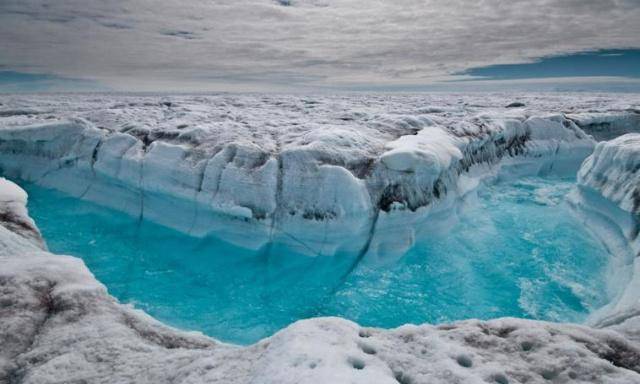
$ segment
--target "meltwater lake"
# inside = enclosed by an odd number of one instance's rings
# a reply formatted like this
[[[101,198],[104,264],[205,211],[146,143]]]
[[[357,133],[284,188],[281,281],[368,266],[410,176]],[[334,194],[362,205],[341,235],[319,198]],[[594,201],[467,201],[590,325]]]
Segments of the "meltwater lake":
[[[354,266],[356,255],[341,255],[313,257],[272,250],[251,251],[233,246],[211,237],[194,238],[152,223],[51,190],[26,183],[21,184],[29,194],[28,207],[52,252],[80,257],[111,293],[122,302],[132,304],[167,324],[187,330],[197,330],[226,342],[249,345],[297,320],[320,316],[341,316],[366,326],[393,327],[408,323],[439,323],[471,318],[487,319],[508,316],[566,322],[581,322],[592,311],[609,302],[612,294],[606,284],[609,254],[599,241],[581,225],[566,200],[576,180],[534,177],[479,188],[477,196],[460,205],[455,222],[431,233],[428,237],[416,239],[416,244],[400,258],[372,261],[365,256]]]

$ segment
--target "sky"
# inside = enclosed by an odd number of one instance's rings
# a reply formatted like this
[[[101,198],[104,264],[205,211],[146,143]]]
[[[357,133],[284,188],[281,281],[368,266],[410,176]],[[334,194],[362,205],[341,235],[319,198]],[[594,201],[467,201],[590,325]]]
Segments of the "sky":
[[[640,91],[640,0],[479,0],[475,1],[435,0],[56,0],[0,0],[0,92],[67,91],[330,91],[355,91],[584,90]]]

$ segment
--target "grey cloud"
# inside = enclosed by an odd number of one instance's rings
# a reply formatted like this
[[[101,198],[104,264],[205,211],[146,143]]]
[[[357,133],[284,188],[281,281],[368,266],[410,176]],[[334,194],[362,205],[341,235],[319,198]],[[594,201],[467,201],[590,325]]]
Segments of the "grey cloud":
[[[489,0],[475,2],[428,0],[371,1],[367,0],[287,0],[269,0],[167,1],[144,2],[129,0],[60,0],[53,2],[34,0],[2,0],[0,6],[0,64],[16,70],[37,71],[65,76],[116,81],[134,89],[138,82],[150,83],[161,78],[163,84],[172,83],[179,87],[182,83],[210,78],[249,83],[292,83],[318,87],[405,84],[428,81],[478,66],[529,61],[540,56],[603,48],[640,47],[640,2],[635,0],[515,0],[511,1]]]
[[[164,30],[166,31],[161,31],[160,33],[167,36],[171,36],[188,40],[197,39],[198,37],[194,32],[183,30]]]
[[[104,27],[109,28],[124,30],[128,29],[132,29],[135,28],[131,25],[121,22],[108,21],[100,20],[96,20],[96,22]]]

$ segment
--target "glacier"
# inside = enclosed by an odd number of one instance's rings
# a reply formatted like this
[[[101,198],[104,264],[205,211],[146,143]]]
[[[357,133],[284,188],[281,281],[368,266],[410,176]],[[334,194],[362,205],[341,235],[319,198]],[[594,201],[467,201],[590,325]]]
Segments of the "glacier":
[[[601,242],[576,216],[568,198],[575,187],[575,178],[548,176],[522,178],[481,186],[476,194],[467,196],[457,208],[421,223],[413,247],[399,257],[377,257],[340,254],[317,257],[275,249],[268,253],[249,250],[210,237],[198,238],[59,192],[29,183],[20,183],[29,195],[28,209],[45,239],[50,252],[80,257],[97,279],[107,287],[110,294],[123,303],[131,303],[162,322],[174,327],[198,331],[224,342],[247,345],[269,336],[297,320],[312,317],[339,316],[369,327],[394,328],[409,323],[443,323],[472,318],[486,320],[501,317],[513,317],[560,322],[582,322],[597,309],[616,298],[622,287],[610,284],[609,272],[611,256]]]
[[[419,97],[323,98],[270,97],[262,96],[230,97],[137,98],[130,96],[114,100],[99,98],[61,100],[35,99],[23,104],[19,99],[7,99],[0,138],[0,163],[4,174],[60,190],[197,236],[213,234],[227,241],[258,250],[275,243],[312,255],[347,253],[376,253],[378,248],[406,249],[415,235],[407,220],[418,221],[434,211],[448,208],[484,178],[510,174],[574,173],[583,159],[592,151],[596,142],[577,125],[580,120],[549,109],[534,97],[527,108],[495,108],[506,103],[505,99],[494,99],[494,106],[481,104],[483,99],[448,99],[429,101]],[[633,105],[604,105],[616,109],[607,113],[622,119],[636,115]],[[414,212],[409,216],[396,213],[404,211]]]
[[[325,382],[400,383],[437,382],[591,382],[632,383],[640,381],[639,225],[640,187],[640,96],[563,94],[519,96],[517,107],[507,108],[514,95],[340,95],[336,96],[238,95],[0,95],[0,169],[5,177],[35,182],[195,236],[213,235],[240,246],[272,253],[274,247],[286,247],[311,256],[349,253],[384,260],[411,247],[425,220],[448,211],[485,182],[541,174],[578,175],[578,185],[571,199],[586,225],[599,233],[612,252],[621,294],[581,326],[505,318],[488,321],[469,320],[447,325],[408,325],[392,330],[365,328],[340,318],[321,318],[298,321],[273,336],[248,347],[229,346],[201,335],[168,328],[137,309],[118,303],[76,257],[51,255],[25,207],[26,193],[6,179],[0,185],[1,235],[0,306],[0,379],[9,382],[201,382],[318,383]]]

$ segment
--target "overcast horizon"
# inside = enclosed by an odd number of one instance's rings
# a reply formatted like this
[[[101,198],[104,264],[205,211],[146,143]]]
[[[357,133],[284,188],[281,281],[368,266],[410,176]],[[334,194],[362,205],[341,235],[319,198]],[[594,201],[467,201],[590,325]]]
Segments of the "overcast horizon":
[[[482,1],[473,3],[408,0],[394,2],[351,0],[314,0],[176,1],[78,0],[50,1],[28,0],[2,0],[0,9],[0,92],[114,91],[119,92],[254,92],[390,91],[399,92],[436,91],[458,92],[473,91],[579,91],[640,92],[640,0],[566,1]]]

